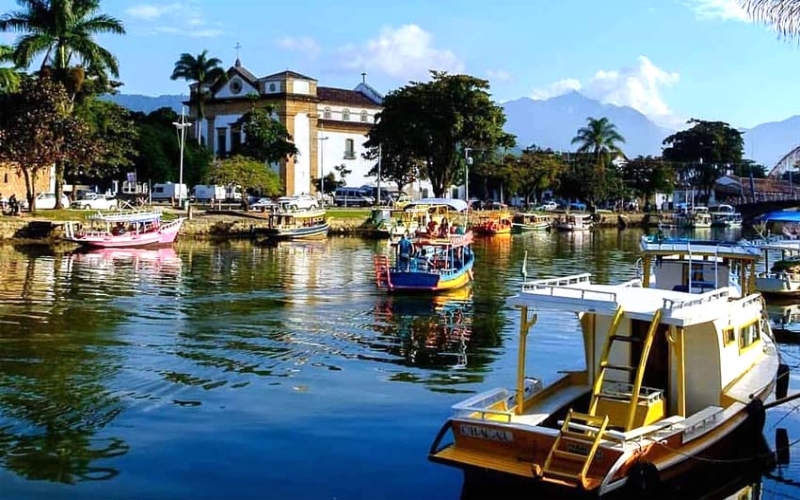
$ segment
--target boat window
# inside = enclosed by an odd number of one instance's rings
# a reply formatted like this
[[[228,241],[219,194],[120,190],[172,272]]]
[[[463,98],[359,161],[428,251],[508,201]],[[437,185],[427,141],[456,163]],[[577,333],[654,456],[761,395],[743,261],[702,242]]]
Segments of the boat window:
[[[723,328],[723,337],[724,345],[727,346],[736,341],[735,329],[733,327]]]
[[[759,325],[758,320],[748,325],[742,326],[740,330],[739,341],[739,345],[740,349],[744,349],[750,346],[756,342],[760,339]]]

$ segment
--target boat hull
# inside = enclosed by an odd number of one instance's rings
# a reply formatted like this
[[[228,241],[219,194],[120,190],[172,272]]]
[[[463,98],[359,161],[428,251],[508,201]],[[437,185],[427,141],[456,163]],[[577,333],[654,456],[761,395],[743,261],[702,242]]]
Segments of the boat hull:
[[[282,240],[295,240],[318,239],[323,239],[327,237],[330,227],[327,222],[324,224],[316,226],[295,228],[273,228],[267,229],[264,233],[267,239]]]
[[[389,274],[391,282],[390,291],[421,292],[434,292],[457,289],[465,286],[472,281],[473,276],[472,271],[474,260],[471,260],[464,266],[458,270],[451,273],[445,274],[416,270],[412,267],[409,271],[392,270]]]
[[[516,234],[521,233],[527,232],[542,231],[546,231],[551,225],[547,223],[535,224],[530,224],[512,223],[511,232]]]
[[[82,236],[78,235],[73,237],[65,238],[65,240],[73,242],[89,248],[124,248],[150,246],[171,245],[176,240],[182,226],[184,219],[177,219],[177,220],[164,224],[156,231],[144,233],[128,233],[120,235],[113,235],[109,233],[101,235],[98,234]]]

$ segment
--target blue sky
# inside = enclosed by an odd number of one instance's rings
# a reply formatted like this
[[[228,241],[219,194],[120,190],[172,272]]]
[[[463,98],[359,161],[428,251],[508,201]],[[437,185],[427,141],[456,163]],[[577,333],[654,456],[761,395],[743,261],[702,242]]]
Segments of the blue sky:
[[[228,66],[234,63],[238,42],[242,63],[259,77],[288,68],[319,79],[320,85],[353,88],[366,71],[368,83],[385,93],[412,80],[426,79],[429,67],[467,73],[489,80],[498,102],[521,97],[545,98],[573,89],[604,102],[632,106],[661,124],[676,126],[691,117],[726,121],[737,127],[751,127],[759,123],[782,120],[800,112],[800,44],[781,40],[766,27],[750,22],[735,0],[460,0],[406,0],[394,2],[366,2],[362,0],[267,2],[260,0],[105,0],[102,11],[122,19],[129,34],[123,37],[104,37],[99,40],[120,58],[123,92],[152,95],[187,93],[186,83],[169,79],[175,61],[183,51],[196,54],[206,48]],[[0,0],[0,13],[17,9],[14,0]],[[0,33],[0,42],[11,43],[15,35]]]

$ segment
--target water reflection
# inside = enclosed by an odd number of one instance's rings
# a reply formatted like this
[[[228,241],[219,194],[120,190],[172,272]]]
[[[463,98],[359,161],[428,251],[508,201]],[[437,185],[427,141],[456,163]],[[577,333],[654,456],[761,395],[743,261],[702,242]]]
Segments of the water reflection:
[[[67,483],[113,478],[119,471],[105,464],[105,460],[127,453],[129,447],[122,438],[103,435],[103,430],[123,409],[121,398],[106,384],[120,369],[120,358],[107,348],[119,342],[112,333],[121,316],[112,306],[95,302],[104,283],[92,277],[93,265],[74,265],[73,256],[21,251],[12,247],[0,246],[0,273],[3,277],[0,287],[0,319],[2,348],[0,352],[0,466],[27,478]]]

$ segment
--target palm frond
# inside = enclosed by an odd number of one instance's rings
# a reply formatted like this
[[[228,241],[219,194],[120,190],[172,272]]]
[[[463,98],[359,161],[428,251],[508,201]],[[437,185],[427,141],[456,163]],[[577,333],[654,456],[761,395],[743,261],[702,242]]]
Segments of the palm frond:
[[[738,0],[740,4],[753,20],[772,27],[782,36],[789,38],[800,36],[800,0]]]

